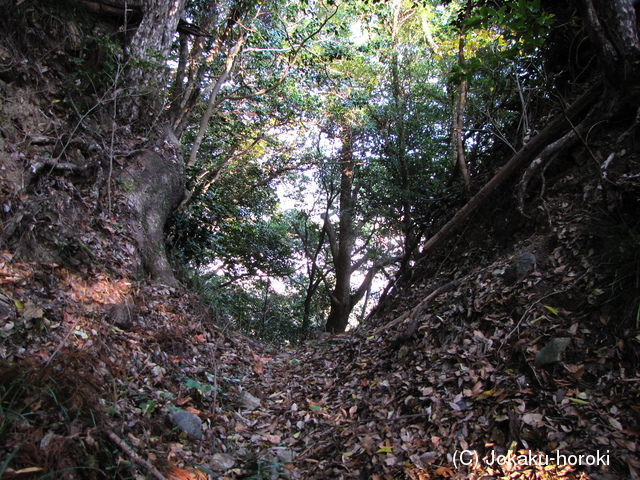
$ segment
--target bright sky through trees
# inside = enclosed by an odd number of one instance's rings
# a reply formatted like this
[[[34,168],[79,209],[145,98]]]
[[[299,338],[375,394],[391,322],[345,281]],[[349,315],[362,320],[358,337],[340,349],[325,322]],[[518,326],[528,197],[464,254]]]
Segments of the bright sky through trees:
[[[537,48],[548,18],[540,14],[538,2],[508,2],[511,12],[481,7],[469,9],[468,2],[369,2],[351,0],[336,4],[288,2],[245,12],[245,23],[236,25],[210,78],[208,103],[198,106],[209,120],[185,131],[186,141],[200,142],[191,173],[191,198],[177,230],[185,256],[197,266],[212,260],[219,266],[217,284],[249,284],[260,304],[277,282],[281,301],[293,306],[304,297],[304,319],[314,310],[316,326],[321,326],[331,299],[331,312],[338,308],[335,288],[346,274],[351,292],[341,291],[343,312],[358,312],[355,306],[397,274],[403,274],[414,265],[421,239],[428,234],[439,200],[455,194],[461,177],[468,189],[483,166],[482,152],[492,147],[498,137],[514,146],[524,134],[508,139],[503,133],[519,117],[518,107],[540,80],[536,75],[535,56],[521,57],[520,50]]]

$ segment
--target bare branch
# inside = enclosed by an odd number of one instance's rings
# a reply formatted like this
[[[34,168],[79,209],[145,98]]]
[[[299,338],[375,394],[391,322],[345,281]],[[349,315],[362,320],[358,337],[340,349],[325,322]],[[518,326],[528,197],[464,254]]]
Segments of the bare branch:
[[[368,271],[363,281],[355,293],[351,295],[351,305],[354,306],[360,301],[366,292],[369,289],[376,274],[381,268],[400,261],[403,257],[387,257],[380,260],[373,265]]]
[[[332,255],[335,263],[338,256],[338,245],[336,236],[334,228],[329,219],[328,211],[327,213],[323,214],[322,217],[324,221],[323,225],[323,229],[327,234],[329,238],[329,243]]]

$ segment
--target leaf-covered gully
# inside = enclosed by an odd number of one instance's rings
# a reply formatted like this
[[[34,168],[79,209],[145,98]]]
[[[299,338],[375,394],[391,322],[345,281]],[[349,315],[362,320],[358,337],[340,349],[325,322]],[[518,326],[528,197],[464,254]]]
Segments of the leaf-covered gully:
[[[2,480],[77,479],[525,479],[616,480],[640,478],[640,85],[640,42],[635,2],[469,1],[465,2],[291,1],[89,1],[3,0],[0,43],[0,474]],[[276,180],[289,181],[295,201],[311,200],[307,210],[280,212]],[[390,281],[370,315],[353,307],[369,300],[375,275]],[[278,280],[297,294],[277,296]]]

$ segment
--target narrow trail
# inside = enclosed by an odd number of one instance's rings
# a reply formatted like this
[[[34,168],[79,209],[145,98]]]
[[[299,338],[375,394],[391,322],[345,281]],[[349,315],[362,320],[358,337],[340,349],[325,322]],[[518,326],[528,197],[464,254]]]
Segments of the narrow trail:
[[[4,305],[12,312],[11,342],[1,346],[4,363],[0,374],[13,393],[10,409],[38,419],[38,423],[12,427],[0,444],[3,455],[11,455],[18,445],[26,445],[14,459],[45,472],[85,463],[102,451],[116,452],[113,465],[121,476],[132,469],[156,478],[201,479],[384,479],[471,478],[608,479],[637,466],[636,440],[637,399],[640,383],[633,372],[633,344],[617,341],[602,320],[560,304],[556,291],[570,296],[589,289],[594,279],[585,259],[580,234],[567,223],[556,226],[563,243],[549,250],[537,249],[537,268],[514,282],[506,274],[517,259],[508,256],[489,264],[468,268],[453,286],[434,298],[432,294],[446,281],[435,278],[399,297],[394,308],[376,319],[376,327],[309,342],[294,350],[268,347],[210,321],[210,312],[189,292],[163,286],[88,278],[58,267],[47,277],[33,275],[37,266],[15,263],[5,254],[1,263]],[[550,339],[572,336],[563,357],[544,367],[535,366],[537,356]],[[601,463],[584,465],[540,457],[556,452],[576,460],[580,455]],[[176,409],[195,426],[195,431],[175,423]],[[58,442],[42,443],[47,434]],[[47,318],[64,319],[53,325]]]

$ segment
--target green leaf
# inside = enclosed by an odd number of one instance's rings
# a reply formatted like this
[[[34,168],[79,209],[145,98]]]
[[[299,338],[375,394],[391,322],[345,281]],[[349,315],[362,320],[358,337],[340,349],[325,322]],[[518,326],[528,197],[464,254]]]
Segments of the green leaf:
[[[81,331],[77,330],[73,332],[73,334],[81,338],[86,340],[88,337],[88,335]]]
[[[558,311],[553,307],[546,305],[543,307],[553,314],[557,316],[558,315]]]
[[[313,405],[309,406],[309,409],[313,411],[321,411],[324,409],[321,407],[316,405]]]
[[[153,411],[158,404],[158,402],[154,400],[148,400],[140,405],[140,407],[143,413],[143,415],[147,415],[149,413]]]
[[[377,450],[375,453],[392,453],[392,447],[386,446]]]
[[[211,392],[214,388],[213,386],[209,385],[208,384],[204,385],[197,381],[192,379],[188,379],[185,381],[185,385],[190,389],[195,389],[202,393],[207,393]]]

